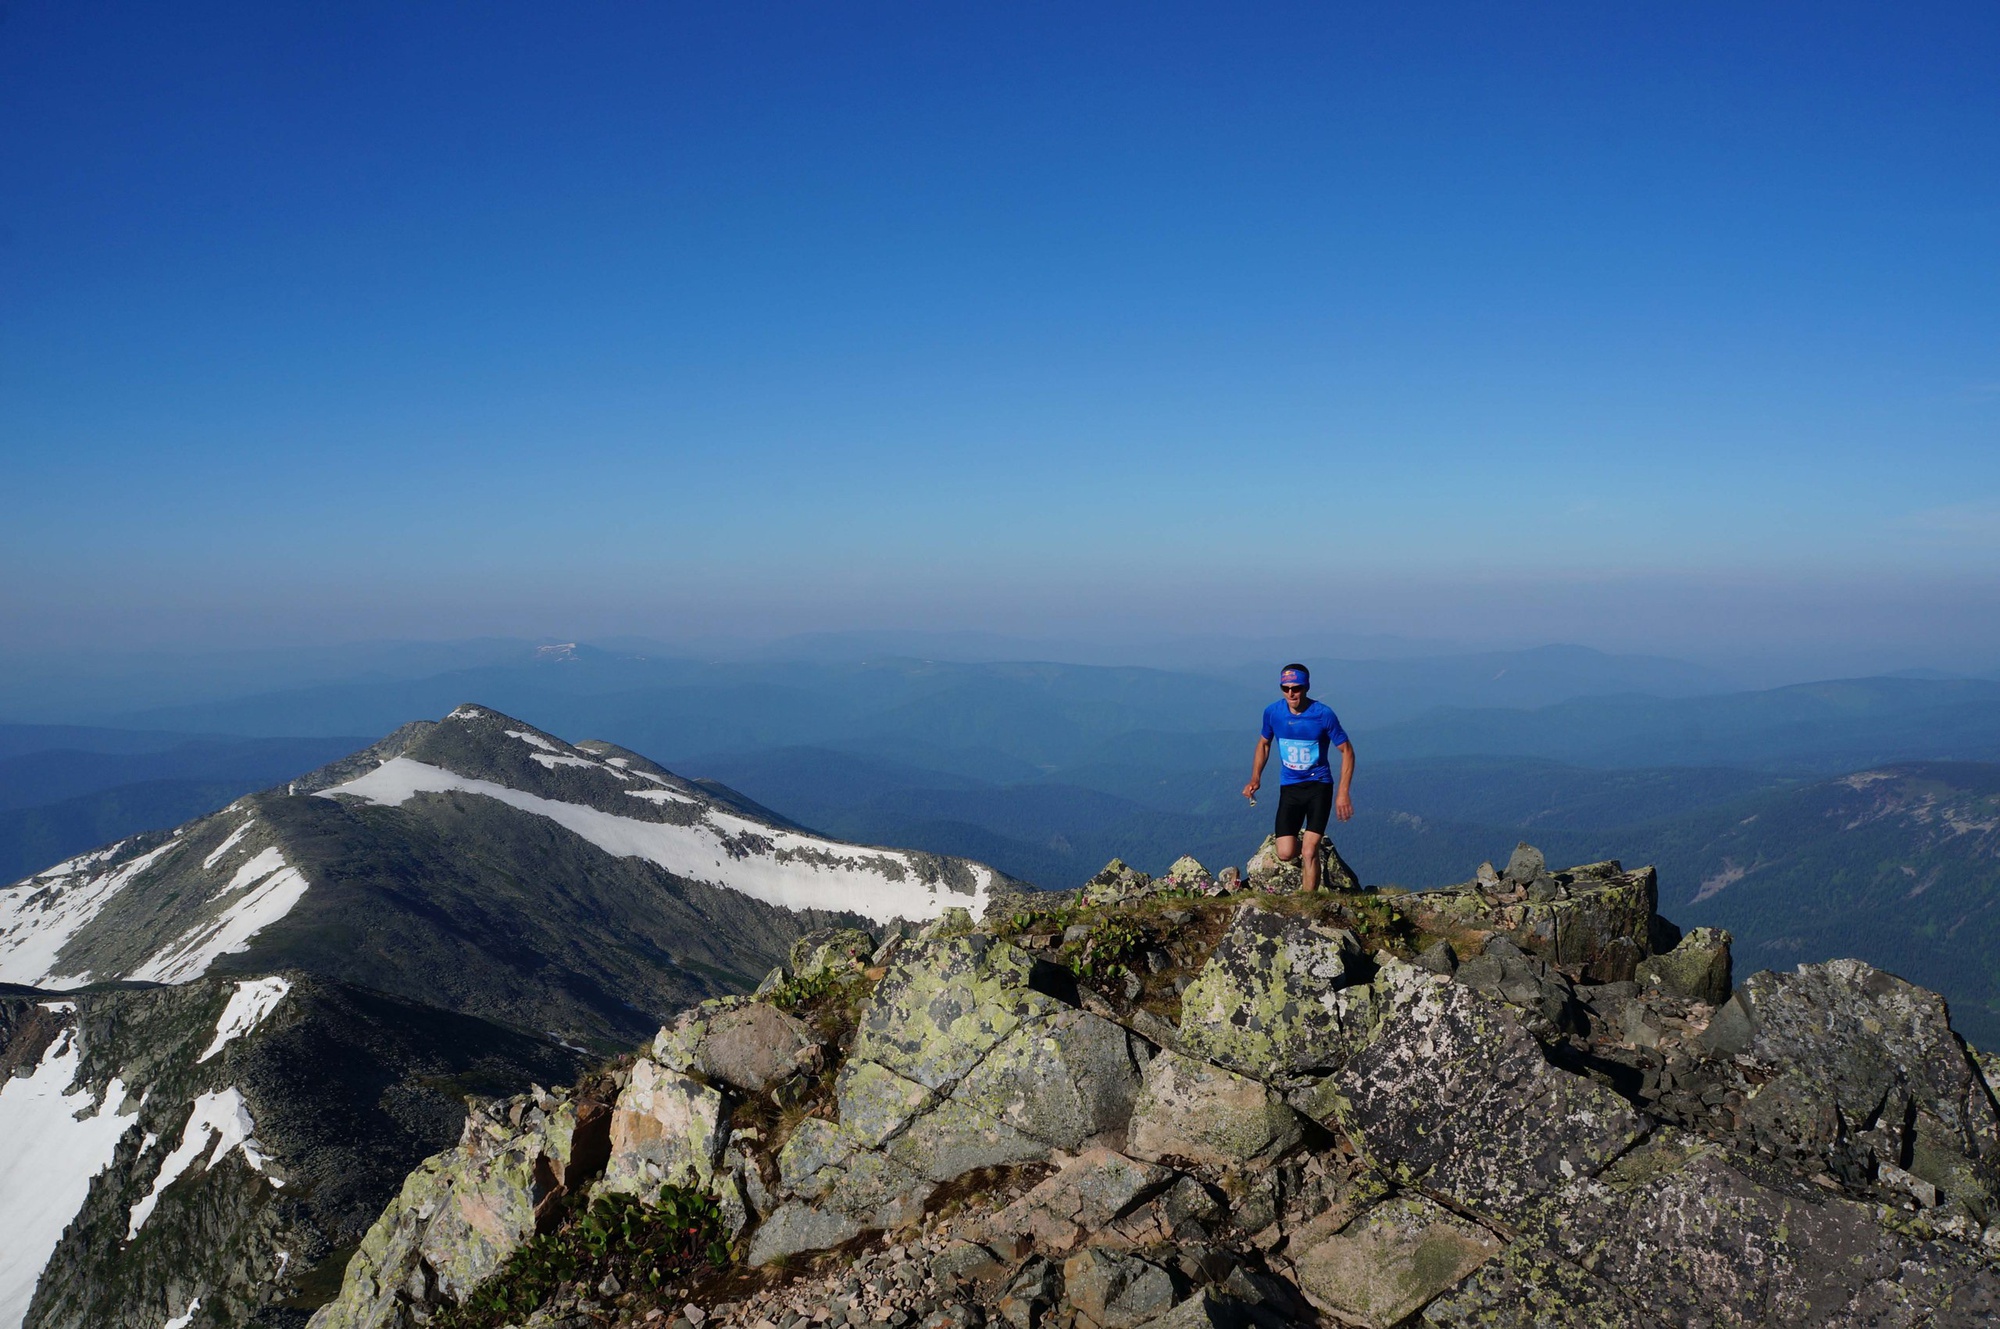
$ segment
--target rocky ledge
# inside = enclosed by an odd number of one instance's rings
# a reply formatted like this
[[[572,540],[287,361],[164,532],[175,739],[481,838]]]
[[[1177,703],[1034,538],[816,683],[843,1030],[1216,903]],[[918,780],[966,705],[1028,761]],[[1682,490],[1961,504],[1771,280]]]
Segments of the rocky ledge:
[[[979,924],[957,912],[915,933],[825,932],[806,938],[754,996],[704,1002],[635,1056],[577,1090],[504,1101],[474,1113],[460,1146],[425,1163],[369,1235],[313,1328],[602,1325],[1067,1329],[1308,1324],[1367,1326],[1972,1325],[2000,1314],[2000,1113],[1978,1059],[1952,1031],[1941,998],[1853,960],[1756,974],[1732,988],[1727,933],[1679,931],[1657,915],[1654,874],[1608,862],[1552,871],[1525,845],[1506,866],[1436,892],[1296,891],[1296,873],[1262,855],[1242,877],[1183,860],[1157,881],[1116,863],[1078,892],[1001,900]],[[619,1232],[667,1204],[708,1258],[660,1258]]]

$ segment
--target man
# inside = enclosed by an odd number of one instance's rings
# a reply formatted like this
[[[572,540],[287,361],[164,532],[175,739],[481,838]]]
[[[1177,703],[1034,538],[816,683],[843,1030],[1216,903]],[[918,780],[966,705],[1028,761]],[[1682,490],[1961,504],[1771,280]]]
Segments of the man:
[[[1308,696],[1309,672],[1302,664],[1290,663],[1280,672],[1282,698],[1265,709],[1251,777],[1242,794],[1254,804],[1274,741],[1281,760],[1280,792],[1275,827],[1277,854],[1288,863],[1303,851],[1302,890],[1313,891],[1320,887],[1320,849],[1330,812],[1344,822],[1353,816],[1350,793],[1355,761],[1352,745],[1333,710]],[[1330,753],[1336,748],[1341,755],[1341,771],[1336,793],[1331,772]]]

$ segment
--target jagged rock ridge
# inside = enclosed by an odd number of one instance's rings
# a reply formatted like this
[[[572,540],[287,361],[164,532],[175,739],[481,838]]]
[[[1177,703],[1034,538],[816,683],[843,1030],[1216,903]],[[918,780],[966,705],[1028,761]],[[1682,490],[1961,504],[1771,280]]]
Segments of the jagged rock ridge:
[[[737,1269],[652,1290],[616,1276],[565,1287],[519,1324],[640,1324],[657,1304],[681,1325],[918,1322],[926,1329],[1119,1329],[1326,1323],[1363,1326],[1988,1324],[2000,1306],[2000,1108],[1937,997],[1853,960],[1756,975],[1731,991],[1726,933],[1678,931],[1657,915],[1654,874],[1604,862],[1554,873],[1526,847],[1502,870],[1426,894],[1245,892],[1193,869],[1155,883],[1117,865],[1094,887],[987,920],[943,919],[915,937],[820,939],[754,998],[707,1003],[668,1028],[620,1075],[616,1098],[561,1111],[606,1116],[606,1164],[592,1179],[545,1137],[548,1127],[492,1130],[431,1162],[382,1221],[314,1329],[502,1323],[456,1310],[467,1290],[512,1277],[507,1257],[539,1228],[527,1215],[474,1252],[439,1225],[475,1197],[491,1212],[495,1151],[562,1166],[570,1209],[540,1215],[539,1231],[561,1233],[589,1196],[683,1185],[716,1195],[737,1239]],[[449,1290],[412,1274],[455,1259]]]

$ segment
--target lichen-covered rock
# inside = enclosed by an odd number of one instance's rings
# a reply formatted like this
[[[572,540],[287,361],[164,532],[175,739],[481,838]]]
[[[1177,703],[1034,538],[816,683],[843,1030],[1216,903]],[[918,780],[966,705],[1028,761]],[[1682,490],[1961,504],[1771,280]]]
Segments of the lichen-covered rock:
[[[947,1181],[979,1168],[1038,1161],[1048,1157],[1050,1145],[994,1115],[951,1097],[937,1101],[881,1146],[883,1152],[910,1170],[933,1181]]]
[[[1246,866],[1244,881],[1251,889],[1274,894],[1288,894],[1298,892],[1303,886],[1303,860],[1297,857],[1287,861],[1278,857],[1276,835],[1268,835]],[[1361,889],[1358,878],[1339,853],[1332,840],[1328,837],[1320,843],[1320,889],[1334,891],[1357,891]]]
[[[1362,950],[1352,933],[1248,903],[1238,909],[1226,933],[1182,999],[1179,1037],[1184,1050],[1223,1066],[1263,1078],[1336,1068],[1354,1048],[1357,1013],[1346,997]]]
[[[759,1093],[819,1063],[819,1046],[809,1027],[795,1017],[767,1003],[738,997],[709,1000],[682,1015],[673,1025],[662,1029],[654,1044],[654,1059],[680,1072],[695,1071],[745,1093]]]
[[[1115,904],[1139,898],[1150,893],[1154,887],[1154,881],[1149,875],[1131,867],[1115,857],[1105,867],[1084,883],[1081,894],[1084,902],[1092,905]]]
[[[942,1089],[962,1078],[999,1043],[1030,1019],[1051,1017],[1065,1006],[1029,985],[1035,964],[1023,950],[988,934],[976,933],[967,936],[916,940],[901,946],[860,1019],[850,1058],[877,1063],[929,1089]]]
[[[864,967],[876,948],[875,940],[863,931],[851,928],[820,928],[806,934],[793,943],[789,954],[790,968],[796,982],[807,982],[829,971],[842,974],[855,972]]]
[[[1502,1248],[1494,1234],[1417,1195],[1392,1197],[1331,1232],[1310,1225],[1294,1237],[1290,1249],[1299,1284],[1313,1302],[1346,1322],[1372,1329],[1390,1329],[1461,1280]]]
[[[786,1195],[853,1218],[862,1228],[891,1228],[916,1218],[935,1187],[923,1173],[863,1143],[836,1125],[810,1116],[801,1122],[779,1154],[780,1188]]]
[[[1538,875],[1529,886],[1503,877],[1489,888],[1478,882],[1406,897],[1401,903],[1419,928],[1475,950],[1492,933],[1502,933],[1520,949],[1558,967],[1578,981],[1599,984],[1631,980],[1639,962],[1651,955],[1657,921],[1657,880],[1652,867],[1627,872],[1614,860]]]
[[[1521,951],[1503,936],[1493,936],[1480,954],[1448,970],[1433,969],[1418,959],[1419,967],[1447,973],[1490,999],[1517,1008],[1531,1032],[1547,1038],[1563,1033],[1583,1033],[1587,1026],[1586,1016],[1567,977],[1559,970]]]
[[[1669,1323],[1744,1326],[1824,1324],[1937,1324],[1936,1307],[1975,1302],[2000,1288],[1992,1264],[1962,1247],[1904,1236],[1883,1225],[1875,1208],[1778,1176],[1754,1177],[1714,1146],[1677,1132],[1665,1132],[1592,1178],[1580,1178],[1526,1212],[1521,1235],[1615,1286]]]
[[[1156,1264],[1133,1256],[1097,1249],[1086,1249],[1063,1263],[1065,1299],[1077,1314],[1079,1323],[1099,1329],[1133,1329],[1164,1314],[1173,1305],[1174,1289],[1172,1277]]]
[[[635,1061],[626,1086],[620,1093],[611,1117],[611,1154],[599,1191],[650,1194],[667,1182],[704,1190],[712,1188],[725,1138],[721,1127],[723,1100],[720,1092],[648,1057]]]
[[[551,1216],[550,1202],[566,1189],[575,1189],[604,1158],[606,1117],[599,1104],[579,1105],[566,1099],[528,1096],[471,1113],[458,1146],[423,1162],[405,1181],[401,1191],[367,1233],[345,1271],[339,1295],[312,1315],[311,1329],[378,1329],[408,1323],[410,1309],[460,1302]]]
[[[1765,971],[1750,976],[1712,1021],[1703,1039],[1717,1054],[1743,1057],[1768,1070],[1768,1080],[1754,1087],[1743,1112],[1750,1132],[1764,1147],[1824,1158],[1836,1172],[1869,1174],[1883,1165],[1905,1167],[1983,1223],[1992,1219],[2000,1192],[2000,1116],[1978,1068],[1950,1028],[1942,997],[1858,961],[1836,960],[1784,974]]]
[[[871,1145],[882,1146],[912,1130],[950,1157],[979,1158],[959,1170],[1044,1154],[1050,1146],[1073,1150],[1094,1135],[1123,1128],[1138,1091],[1144,1045],[1115,1023],[1069,1007],[1030,986],[1034,963],[1017,947],[983,935],[907,943],[897,954],[865,1011],[838,1089],[843,1127]],[[925,1169],[946,1180],[945,1162]]]
[[[1671,951],[1641,961],[1635,971],[1635,979],[1643,985],[1656,986],[1671,994],[1717,1006],[1728,1000],[1731,990],[1731,933],[1720,929],[1701,927],[1686,933]]]
[[[1481,1212],[1503,1216],[1529,1197],[1598,1170],[1644,1134],[1645,1124],[1621,1097],[1594,1082],[1554,1067],[1511,1012],[1454,982],[1394,961],[1381,971],[1386,1016],[1369,1043],[1310,1100],[1314,1114],[1340,1125],[1382,1170],[1406,1183],[1418,1183]]]
[[[1006,1208],[986,1220],[983,1230],[996,1239],[1028,1234],[1047,1249],[1065,1250],[1092,1233],[1098,1232],[1151,1195],[1165,1188],[1176,1176],[1172,1171],[1107,1149],[1090,1149],[1065,1163],[1060,1171],[1042,1181]]]
[[[1302,1121],[1271,1087],[1225,1069],[1171,1052],[1162,1052],[1151,1060],[1131,1121],[1128,1150],[1133,1156],[1151,1161],[1177,1159],[1231,1169],[1279,1157],[1302,1139]]]
[[[1422,1323],[1435,1329],[1669,1329],[1669,1323],[1646,1312],[1625,1292],[1534,1241],[1522,1240],[1512,1243],[1457,1286],[1425,1307]]]
[[[761,1224],[752,1238],[745,1258],[754,1267],[807,1251],[829,1249],[853,1238],[865,1230],[859,1222],[841,1212],[819,1209],[797,1201],[784,1204]]]
[[[1124,1129],[1140,1089],[1146,1045],[1121,1026],[1091,1013],[1060,1008],[1049,1015],[1031,1018],[1001,1041],[962,1078],[951,1094],[952,1099],[1056,1148],[1072,1151],[1094,1136]]]

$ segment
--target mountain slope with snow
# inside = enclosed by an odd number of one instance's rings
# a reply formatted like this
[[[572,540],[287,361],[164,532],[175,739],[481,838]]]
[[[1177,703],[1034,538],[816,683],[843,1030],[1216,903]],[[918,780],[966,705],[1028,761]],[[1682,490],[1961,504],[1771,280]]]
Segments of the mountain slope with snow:
[[[471,1017],[420,1008],[369,992],[296,974],[250,980],[202,979],[175,985],[0,996],[0,1329],[87,1329],[191,1323],[198,1300],[201,1324],[297,1325],[305,1316],[295,1303],[333,1275],[409,1167],[460,1136],[466,1092],[503,1093],[575,1076],[584,1062],[576,1053]]]
[[[409,724],[373,747],[168,833],[133,837],[0,890],[0,981],[61,990],[114,979],[182,983],[206,974],[262,974],[293,967],[592,1046],[615,1047],[649,1034],[666,1016],[695,1000],[754,985],[802,931],[835,922],[925,921],[956,905],[980,914],[990,895],[1013,884],[986,866],[938,855],[854,846],[812,835],[719,786],[683,780],[640,756],[602,742],[572,745],[485,707],[462,705],[441,722]]]

